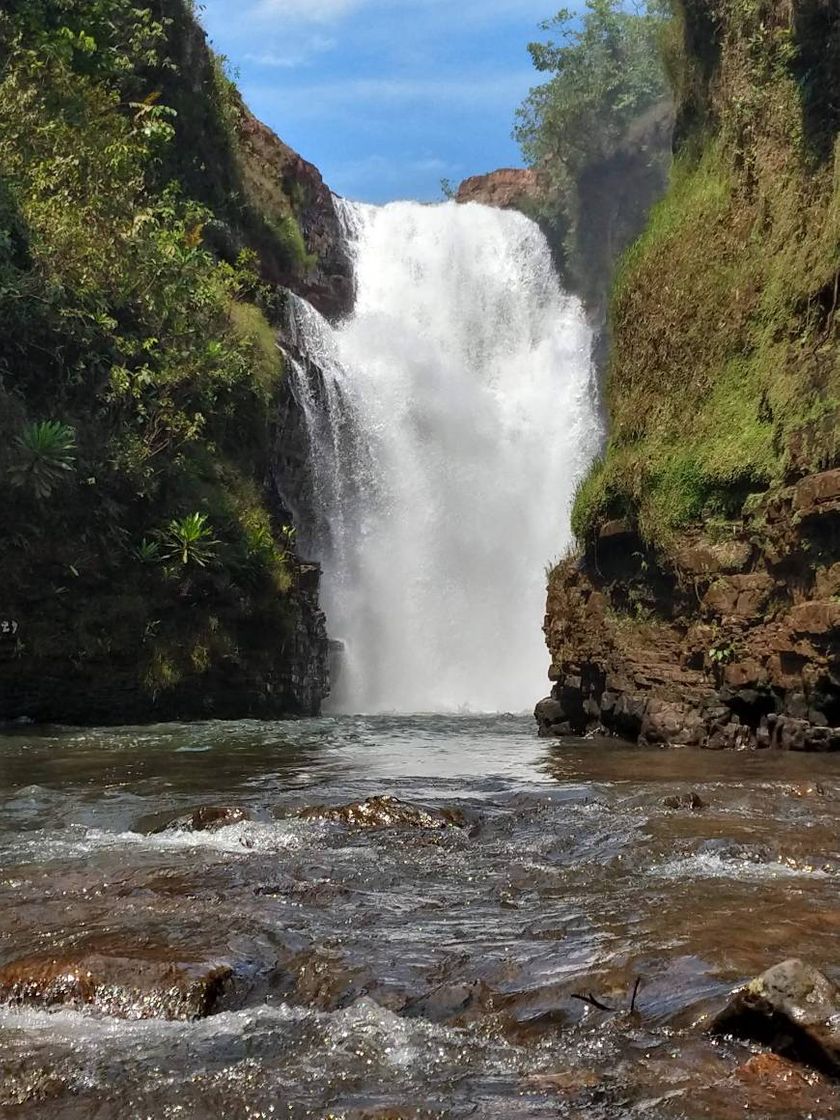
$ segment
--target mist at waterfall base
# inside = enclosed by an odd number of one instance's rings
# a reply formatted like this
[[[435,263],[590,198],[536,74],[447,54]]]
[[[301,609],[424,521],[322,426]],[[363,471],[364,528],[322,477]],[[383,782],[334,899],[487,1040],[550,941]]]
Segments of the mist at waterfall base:
[[[598,448],[601,435],[591,357],[591,334],[578,301],[561,291],[545,238],[535,223],[518,213],[478,205],[395,203],[379,208],[339,202],[355,264],[357,295],[353,316],[334,329],[305,302],[296,299],[293,312],[299,345],[321,372],[316,380],[310,363],[290,362],[294,390],[304,412],[310,444],[312,506],[302,526],[302,543],[323,565],[322,600],[331,637],[344,643],[329,709],[343,712],[521,711],[533,705],[546,681],[547,655],[540,627],[544,611],[546,566],[569,544],[570,507],[575,485]]]

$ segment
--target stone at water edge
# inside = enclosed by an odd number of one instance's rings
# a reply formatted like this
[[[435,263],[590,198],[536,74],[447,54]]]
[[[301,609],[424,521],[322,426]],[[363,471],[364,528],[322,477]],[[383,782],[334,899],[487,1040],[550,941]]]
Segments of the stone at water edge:
[[[728,1035],[764,1044],[777,1053],[836,1076],[840,1074],[840,988],[814,967],[797,959],[790,959],[774,966],[733,994],[727,1006],[711,1023],[711,1032],[717,1035]]]
[[[572,724],[561,702],[550,696],[539,701],[535,708],[534,715],[538,725],[538,734],[540,738],[563,737],[574,733]]]
[[[150,828],[153,834],[166,833],[175,831],[196,832],[213,832],[222,828],[252,820],[247,811],[237,807],[204,805],[197,808],[191,812],[174,818],[169,817],[159,824],[159,814],[154,816],[154,827]],[[145,831],[145,825],[152,823],[148,818],[143,818],[136,826],[139,831]]]
[[[141,1019],[192,1020],[204,1018],[221,1008],[224,998],[231,993],[235,973],[229,962],[218,960],[185,962],[177,960],[177,952],[148,950],[147,955],[109,955],[81,950],[62,956],[36,956],[11,961],[0,968],[0,1001],[13,1005],[48,1008],[93,1006],[102,1013],[119,1018]]]

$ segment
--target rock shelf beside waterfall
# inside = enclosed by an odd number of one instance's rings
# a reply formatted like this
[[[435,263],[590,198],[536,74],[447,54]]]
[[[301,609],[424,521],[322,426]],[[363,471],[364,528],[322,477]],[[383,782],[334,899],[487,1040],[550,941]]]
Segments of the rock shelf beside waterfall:
[[[840,569],[827,551],[840,526],[840,469],[805,476],[794,485],[769,493],[721,543],[697,530],[690,531],[664,555],[648,548],[629,524],[608,522],[582,556],[561,562],[550,576],[545,632],[552,659],[552,694],[538,705],[536,715],[541,735],[579,734],[596,728],[643,742],[702,746],[714,749],[745,747],[819,751],[840,750]]]

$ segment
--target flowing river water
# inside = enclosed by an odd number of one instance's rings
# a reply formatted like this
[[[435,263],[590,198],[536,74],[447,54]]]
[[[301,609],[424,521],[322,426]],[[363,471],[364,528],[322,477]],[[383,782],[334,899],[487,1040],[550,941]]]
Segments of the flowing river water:
[[[371,716],[279,723],[200,724],[102,730],[17,729],[0,736],[0,974],[18,960],[91,961],[120,979],[88,996],[43,1007],[19,1000],[0,1006],[0,1115],[31,1120],[238,1117],[479,1117],[694,1118],[835,1116],[840,1108],[838,1090],[811,1074],[778,1070],[743,1044],[711,1041],[702,1024],[734,985],[789,955],[801,955],[836,976],[840,907],[840,759],[828,756],[645,750],[606,741],[539,742],[526,717]],[[169,961],[181,967],[224,969],[224,991],[207,1018],[172,1017],[171,993],[140,990],[157,965]],[[214,828],[194,831],[193,816],[202,805],[231,810]],[[706,807],[670,807],[667,800],[694,791]],[[627,1005],[637,976],[641,981],[634,1010]],[[573,997],[591,993],[608,1011]]]

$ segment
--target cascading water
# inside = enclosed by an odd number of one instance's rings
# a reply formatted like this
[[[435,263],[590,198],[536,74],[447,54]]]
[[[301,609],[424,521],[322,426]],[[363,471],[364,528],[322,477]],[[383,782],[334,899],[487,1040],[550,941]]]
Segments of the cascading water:
[[[323,600],[330,632],[346,646],[331,706],[344,711],[522,710],[531,704],[544,682],[546,657],[540,626],[544,608],[544,566],[568,544],[570,502],[576,482],[596,451],[601,437],[590,354],[591,336],[578,301],[562,293],[540,228],[522,215],[475,205],[395,203],[381,208],[340,203],[355,260],[357,297],[353,316],[334,330],[309,305],[296,300],[294,313],[300,345],[323,372],[317,386],[303,363],[290,364],[311,441],[314,506],[309,542],[324,564]]]

